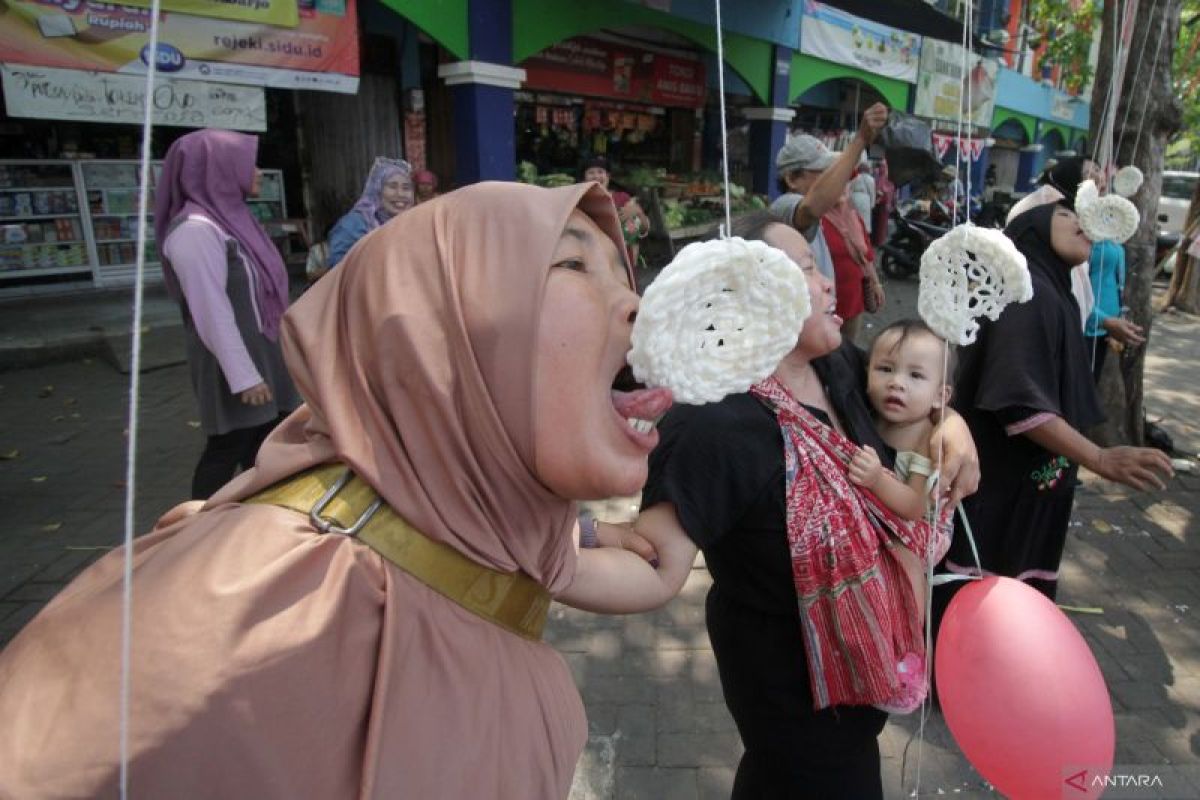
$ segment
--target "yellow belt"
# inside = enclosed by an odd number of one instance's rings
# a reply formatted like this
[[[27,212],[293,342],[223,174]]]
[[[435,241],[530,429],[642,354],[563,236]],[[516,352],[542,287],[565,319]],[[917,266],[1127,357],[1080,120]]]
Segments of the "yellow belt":
[[[447,545],[428,538],[395,513],[372,488],[342,464],[334,463],[318,467],[283,481],[249,498],[246,502],[278,505],[308,515],[314,527],[322,533],[337,533],[354,537],[430,588],[475,614],[525,638],[540,641],[551,599],[548,590],[521,572],[505,573],[477,564]]]

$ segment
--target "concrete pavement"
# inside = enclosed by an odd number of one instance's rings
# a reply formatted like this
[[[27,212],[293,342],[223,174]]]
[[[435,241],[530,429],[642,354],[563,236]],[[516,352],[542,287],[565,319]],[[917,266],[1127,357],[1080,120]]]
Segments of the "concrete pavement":
[[[1085,475],[1067,548],[1061,603],[1102,609],[1102,613],[1071,615],[1096,654],[1110,690],[1117,721],[1117,764],[1190,768],[1186,793],[1161,796],[1200,797],[1200,522],[1200,474],[1180,474],[1164,493],[1137,494]],[[572,798],[727,798],[741,745],[724,706],[703,622],[703,599],[710,580],[702,564],[695,568],[681,596],[657,613],[627,617],[600,617],[554,606],[549,637],[572,665],[589,713],[591,739],[577,772]],[[81,568],[119,541],[122,522],[127,378],[96,354],[89,358],[0,372],[0,487],[7,522],[0,537],[0,643],[6,642]],[[185,367],[173,363],[167,347],[160,368],[142,374],[137,529],[146,530],[158,514],[185,496],[202,443]],[[1152,419],[1161,417],[1183,455],[1200,455],[1200,358],[1195,351],[1200,319],[1175,314],[1156,320],[1147,369],[1147,405]],[[996,797],[963,759],[938,713],[927,722],[922,753],[920,796]],[[909,745],[906,770],[903,757],[918,720],[894,717],[881,740],[888,797],[910,797],[915,788],[917,743]],[[888,317],[915,314],[915,283],[892,284]],[[43,321],[58,314],[59,324],[88,328],[87,307],[41,312]],[[0,334],[21,328],[19,306],[0,306]],[[603,513],[614,518],[631,513],[635,499],[608,502]],[[172,307],[164,304],[151,331],[172,326]],[[111,306],[106,334],[120,333],[120,314]],[[43,340],[53,342],[55,325],[42,321]]]

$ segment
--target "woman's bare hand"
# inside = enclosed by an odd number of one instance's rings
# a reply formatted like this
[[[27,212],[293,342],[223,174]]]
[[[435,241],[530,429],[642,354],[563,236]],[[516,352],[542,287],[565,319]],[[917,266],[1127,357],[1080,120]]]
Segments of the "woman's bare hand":
[[[171,526],[191,516],[200,511],[205,502],[198,499],[181,503],[175,506],[163,514],[156,522],[153,529],[158,530]]]
[[[273,397],[269,386],[264,382],[260,383],[240,393],[239,398],[245,404],[253,406],[259,406],[264,405],[272,401]]]
[[[941,457],[939,486],[942,494],[951,505],[955,505],[963,498],[977,491],[980,479],[980,468],[977,450],[968,426],[961,416],[947,409],[944,420],[937,421],[930,442],[930,453],[935,462]]]
[[[1119,342],[1127,346],[1137,346],[1145,343],[1144,331],[1142,327],[1120,317],[1108,317],[1102,324],[1107,333]]]
[[[1165,489],[1165,483],[1160,474],[1173,478],[1174,471],[1167,455],[1157,449],[1126,446],[1101,448],[1094,471],[1102,477],[1124,484],[1140,491],[1146,491],[1152,488]]]

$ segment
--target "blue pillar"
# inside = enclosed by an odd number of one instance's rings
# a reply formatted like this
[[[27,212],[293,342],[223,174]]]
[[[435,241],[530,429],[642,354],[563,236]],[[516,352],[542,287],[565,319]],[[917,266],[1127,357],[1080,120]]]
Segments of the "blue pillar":
[[[468,31],[470,60],[441,65],[437,72],[452,89],[456,162],[456,185],[461,186],[484,180],[513,180],[515,176],[514,92],[525,78],[525,71],[512,67],[512,0],[468,0]]]
[[[786,140],[788,124],[796,113],[789,106],[790,71],[792,56],[791,48],[777,44],[774,48],[774,64],[770,96],[771,106],[745,109],[745,116],[750,122],[750,157],[754,192],[767,195],[773,200],[778,194],[775,156]]]
[[[1037,167],[1041,145],[1035,144],[1021,148],[1016,181],[1014,189],[1017,194],[1025,194],[1034,190],[1033,182],[1039,174]]]
[[[990,147],[984,147],[978,160],[971,162],[970,171],[970,189],[972,196],[981,196],[984,189],[984,177],[990,158]]]

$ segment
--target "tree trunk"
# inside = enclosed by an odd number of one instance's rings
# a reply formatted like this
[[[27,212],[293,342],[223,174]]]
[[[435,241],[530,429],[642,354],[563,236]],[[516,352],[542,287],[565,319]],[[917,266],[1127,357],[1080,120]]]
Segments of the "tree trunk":
[[[1140,0],[1133,23],[1132,44],[1115,118],[1114,135],[1115,162],[1119,166],[1134,164],[1143,172],[1146,181],[1132,199],[1141,214],[1141,223],[1134,237],[1125,244],[1127,270],[1124,303],[1129,309],[1129,318],[1146,330],[1148,340],[1153,335],[1151,297],[1157,235],[1156,207],[1161,192],[1163,160],[1168,139],[1181,125],[1181,110],[1173,92],[1172,69],[1174,49],[1179,31],[1181,0]],[[1125,349],[1101,378],[1100,392],[1108,420],[1094,435],[1102,444],[1142,444],[1144,440],[1143,377],[1146,346]],[[1103,135],[1099,123],[1113,74],[1112,41],[1119,31],[1114,29],[1113,4],[1119,0],[1106,0],[1096,81],[1091,106],[1091,128],[1093,142]]]
[[[1200,232],[1200,182],[1196,184],[1184,227],[1183,235],[1176,254],[1175,266],[1167,293],[1162,305],[1163,309],[1172,307],[1191,313],[1200,313],[1200,271],[1199,260],[1188,253],[1190,243]]]

